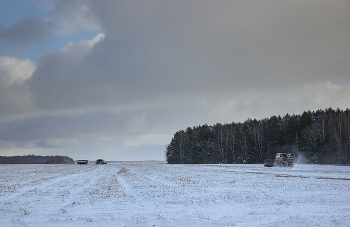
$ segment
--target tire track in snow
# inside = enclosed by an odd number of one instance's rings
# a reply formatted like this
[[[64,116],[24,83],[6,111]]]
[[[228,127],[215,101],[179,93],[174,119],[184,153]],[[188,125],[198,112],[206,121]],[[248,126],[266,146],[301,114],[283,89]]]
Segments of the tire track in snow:
[[[127,173],[120,173],[116,175],[117,179],[121,186],[122,187],[124,188],[125,193],[135,200],[139,203],[145,206],[149,204],[152,208],[149,209],[154,209],[159,207],[159,206],[154,199],[150,199],[150,198],[145,196],[140,193],[138,189],[134,188],[132,188],[125,178],[129,176],[131,171],[129,168]],[[140,178],[139,174],[136,174],[137,177]],[[139,180],[136,181],[140,182]],[[147,190],[146,187],[145,190]],[[123,175],[126,174],[125,176]],[[134,178],[133,181],[135,180]]]
[[[118,174],[118,180],[128,193],[133,197],[145,205],[150,204],[155,208],[161,207],[164,204],[172,203],[172,201],[177,201],[177,199],[181,199],[180,203],[186,202],[186,200],[182,194],[186,194],[188,189],[184,189],[179,183],[176,176],[175,182],[170,180],[173,172],[169,172],[164,170],[164,168],[157,166],[153,166],[151,173],[148,168],[143,165],[134,165],[127,168],[130,168],[127,173],[123,174]],[[176,168],[175,175],[179,175],[184,176],[181,174],[182,168]],[[153,174],[154,172],[159,172],[155,177]],[[190,188],[190,189],[192,193],[192,188]]]
[[[95,169],[82,172],[75,174],[68,174],[64,176],[58,177],[32,186],[28,186],[21,188],[22,189],[18,192],[13,193],[9,196],[7,196],[1,199],[0,202],[1,203],[5,203],[25,194],[31,191],[36,190],[42,190],[56,184],[58,184],[63,181],[66,181],[71,179],[78,178],[87,174],[92,174],[98,171],[98,168],[95,168]]]
[[[89,182],[87,183],[80,184],[80,187],[76,188],[74,191],[70,191],[70,196],[65,201],[62,205],[62,209],[71,206],[75,201],[80,199],[81,195],[83,195],[83,192],[90,188],[95,188],[93,187],[96,183],[97,185],[97,181],[102,175],[106,174],[101,170],[104,170],[104,166],[98,166],[95,170],[90,172],[86,172],[81,176],[80,177],[81,179],[79,180],[89,179]],[[71,189],[69,186],[68,187]]]
[[[117,179],[120,184],[123,188],[125,193],[131,195],[129,196],[136,199],[137,197],[132,191],[132,190],[129,185],[124,178],[125,177],[123,177],[118,173],[116,176]]]

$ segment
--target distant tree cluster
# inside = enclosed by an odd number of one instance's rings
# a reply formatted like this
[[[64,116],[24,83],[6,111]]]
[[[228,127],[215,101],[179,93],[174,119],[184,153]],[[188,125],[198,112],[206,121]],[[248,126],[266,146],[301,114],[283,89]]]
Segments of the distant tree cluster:
[[[65,156],[45,156],[29,155],[25,155],[23,156],[0,156],[0,164],[74,164],[74,160],[72,158]]]
[[[331,164],[350,164],[350,109],[342,110],[329,108],[324,110],[310,111],[305,111],[300,115],[291,115],[287,114],[283,117],[279,116],[274,116],[260,120],[255,120],[249,119],[242,123],[238,123],[222,124],[218,123],[213,126],[204,125],[195,127],[189,127],[185,130],[181,130],[175,133],[170,143],[166,148],[166,156],[168,164],[195,164],[238,163],[261,163],[266,159],[274,159],[277,152],[286,152],[295,153],[297,156],[302,153],[305,157],[308,163]]]

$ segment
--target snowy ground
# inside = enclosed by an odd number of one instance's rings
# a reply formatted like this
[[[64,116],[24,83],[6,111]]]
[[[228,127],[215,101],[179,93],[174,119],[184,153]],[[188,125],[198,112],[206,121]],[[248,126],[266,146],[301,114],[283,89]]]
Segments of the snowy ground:
[[[293,168],[268,168],[261,165],[179,165],[157,164],[114,164],[100,165],[91,164],[87,165],[0,165],[0,226],[285,226],[350,226],[350,166],[314,165],[297,165]]]

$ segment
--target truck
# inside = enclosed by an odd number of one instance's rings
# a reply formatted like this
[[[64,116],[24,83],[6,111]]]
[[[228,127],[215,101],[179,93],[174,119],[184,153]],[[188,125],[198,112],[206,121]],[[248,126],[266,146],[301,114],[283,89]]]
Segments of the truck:
[[[88,164],[88,160],[77,160],[77,164],[82,165]]]
[[[294,165],[294,157],[295,157],[293,153],[277,153],[276,156],[274,164],[274,166],[283,167],[293,167]]]

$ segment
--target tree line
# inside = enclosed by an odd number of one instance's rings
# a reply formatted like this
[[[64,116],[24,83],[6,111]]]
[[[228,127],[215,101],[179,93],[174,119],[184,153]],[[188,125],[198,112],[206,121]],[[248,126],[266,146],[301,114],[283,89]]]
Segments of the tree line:
[[[74,160],[71,158],[67,156],[49,156],[26,155],[22,156],[0,156],[0,164],[74,164]]]
[[[175,133],[171,141],[166,147],[166,159],[169,164],[213,164],[222,163],[226,164],[233,163],[262,163],[267,159],[274,159],[276,153],[294,153],[297,157],[302,154],[306,159],[307,163],[330,164],[350,164],[350,109],[342,110],[329,108],[324,110],[310,111],[305,111],[300,115],[273,116],[259,120],[255,119],[249,119],[242,123],[238,123],[222,124],[218,123],[212,126],[206,124],[201,126],[189,127],[185,130],[181,130]]]

